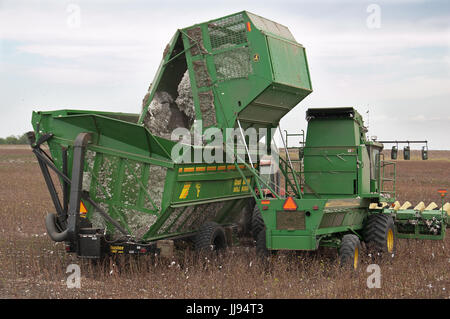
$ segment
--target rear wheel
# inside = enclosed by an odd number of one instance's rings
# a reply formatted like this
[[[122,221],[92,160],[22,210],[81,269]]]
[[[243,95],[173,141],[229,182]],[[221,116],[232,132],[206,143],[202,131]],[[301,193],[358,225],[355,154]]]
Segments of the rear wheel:
[[[343,236],[340,249],[339,250],[340,259],[341,265],[346,266],[352,266],[356,270],[359,265],[361,245],[359,238],[353,234],[348,234]]]
[[[227,245],[226,237],[224,228],[218,224],[214,222],[207,222],[201,226],[201,227],[194,238],[194,246],[196,250],[201,251],[206,251],[221,250],[226,249]]]
[[[265,229],[265,225],[260,211],[257,204],[256,206],[255,204],[252,215],[251,228],[252,235],[255,240],[257,240],[260,232]]]
[[[266,242],[266,232],[264,228],[263,230],[258,233],[256,241],[256,252],[258,256],[263,257],[267,257],[270,255],[270,251],[267,249]]]
[[[241,218],[239,222],[240,229],[239,233],[243,236],[248,237],[253,237],[252,230],[252,221],[253,211],[256,204],[254,199],[252,197],[247,203],[243,209],[241,214]]]
[[[368,217],[364,230],[363,234],[364,236],[364,240],[369,248],[378,252],[384,252],[392,254],[395,252],[396,244],[396,239],[395,235],[394,222],[391,216],[383,214],[373,214]]]

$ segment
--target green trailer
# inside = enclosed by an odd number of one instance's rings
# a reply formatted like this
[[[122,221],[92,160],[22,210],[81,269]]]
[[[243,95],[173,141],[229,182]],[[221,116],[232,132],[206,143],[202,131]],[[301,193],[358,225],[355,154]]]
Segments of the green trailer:
[[[171,245],[176,240],[189,240],[199,249],[210,247],[222,248],[229,244],[232,230],[244,228],[255,204],[253,198],[254,188],[259,182],[254,176],[254,170],[258,171],[258,164],[245,154],[226,161],[210,161],[196,158],[196,154],[206,154],[212,147],[190,140],[172,140],[171,133],[177,128],[193,134],[197,133],[207,142],[211,141],[203,135],[212,129],[223,133],[223,144],[214,148],[215,152],[225,154],[227,143],[248,128],[258,130],[257,140],[271,141],[270,130],[277,126],[280,119],[312,91],[304,47],[297,42],[286,27],[245,11],[182,29],[177,30],[164,51],[160,66],[144,99],[141,114],[132,114],[77,110],[37,111],[32,114],[33,132],[29,132],[30,143],[39,163],[56,211],[46,216],[47,232],[53,240],[66,243],[67,252],[76,252],[80,257],[97,258],[106,254],[125,253],[150,253]],[[231,147],[231,153],[242,154],[242,145]],[[53,173],[57,173],[57,181],[51,178]],[[60,182],[62,195],[58,194]]]
[[[258,252],[264,255],[275,250],[315,250],[322,245],[339,248],[342,261],[352,260],[357,266],[361,240],[381,251],[393,253],[397,237],[442,239],[447,219],[444,209],[399,209],[394,205],[395,199],[395,163],[384,160],[382,153],[383,145],[366,139],[366,130],[361,116],[352,108],[309,109],[306,114],[308,122],[306,140],[297,153],[301,156],[296,165],[288,153],[283,157],[271,146],[279,120],[313,91],[304,47],[295,40],[288,27],[244,11],[224,17],[177,30],[164,51],[162,61],[145,97],[140,114],[132,114],[75,110],[39,111],[32,114],[33,131],[28,134],[56,210],[46,216],[47,232],[53,240],[66,243],[66,250],[87,258],[98,258],[106,254],[170,252],[175,241],[191,241],[196,249],[223,248],[230,244],[233,230],[250,230],[256,240]],[[266,170],[267,158],[280,168]]]

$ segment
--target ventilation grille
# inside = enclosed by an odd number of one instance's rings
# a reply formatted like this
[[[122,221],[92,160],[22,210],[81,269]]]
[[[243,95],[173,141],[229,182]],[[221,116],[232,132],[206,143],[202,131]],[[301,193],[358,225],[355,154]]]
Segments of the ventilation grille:
[[[252,71],[252,65],[250,57],[250,51],[248,47],[241,47],[231,50],[227,51],[214,55],[214,60],[216,71],[217,80],[220,81],[238,78],[243,78],[247,77]]]
[[[220,49],[224,45],[228,45],[230,44],[235,45],[242,44],[247,42],[247,37],[243,14],[239,14],[233,16],[218,20],[214,22],[208,24],[208,30],[212,49]]]

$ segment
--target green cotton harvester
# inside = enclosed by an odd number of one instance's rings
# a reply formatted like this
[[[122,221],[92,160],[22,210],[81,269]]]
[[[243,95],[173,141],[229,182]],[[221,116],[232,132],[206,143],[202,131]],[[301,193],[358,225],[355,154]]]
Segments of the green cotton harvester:
[[[313,91],[304,47],[297,42],[285,26],[245,11],[178,30],[163,51],[163,59],[144,99],[141,114],[70,110],[33,112],[32,121],[34,132],[29,132],[30,143],[39,163],[56,211],[47,215],[45,222],[49,236],[55,241],[65,242],[67,251],[88,258],[97,258],[109,254],[141,254],[152,253],[171,254],[178,240],[191,242],[196,249],[223,248],[232,243],[235,230],[252,233],[257,241],[257,251],[264,255],[275,250],[314,250],[321,246],[332,246],[338,248],[344,261],[351,259],[357,263],[360,240],[375,244],[378,249],[393,251],[396,237],[405,236],[440,238],[444,237],[447,218],[444,209],[405,210],[389,206],[395,199],[395,190],[387,190],[388,178],[384,176],[385,166],[396,167],[382,159],[382,145],[367,141],[361,116],[353,108],[311,109],[306,112],[309,123],[305,146],[297,153],[302,154],[295,167],[285,144],[286,156],[279,156],[272,144],[275,130],[281,118]],[[61,197],[51,176],[51,171],[57,174],[63,192]],[[270,167],[269,174],[278,178],[266,178],[268,162]]]

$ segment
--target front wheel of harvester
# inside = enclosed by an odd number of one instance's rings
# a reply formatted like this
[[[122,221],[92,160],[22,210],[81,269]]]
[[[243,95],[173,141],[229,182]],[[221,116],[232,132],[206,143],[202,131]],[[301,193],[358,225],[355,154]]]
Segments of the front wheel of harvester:
[[[340,262],[342,266],[352,266],[354,270],[358,269],[360,258],[361,244],[359,239],[357,235],[352,234],[348,234],[343,236],[341,244],[339,251],[340,258]]]
[[[194,238],[194,246],[196,250],[201,251],[213,251],[222,250],[226,249],[227,245],[226,237],[224,228],[218,224],[214,222],[207,222],[203,224],[197,233]]]
[[[363,231],[363,236],[368,248],[374,250],[379,253],[384,253],[394,254],[396,246],[395,228],[393,219],[391,216],[379,213],[381,214],[375,214],[369,215]]]

